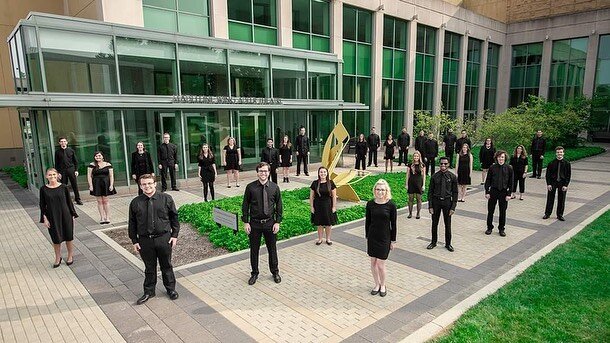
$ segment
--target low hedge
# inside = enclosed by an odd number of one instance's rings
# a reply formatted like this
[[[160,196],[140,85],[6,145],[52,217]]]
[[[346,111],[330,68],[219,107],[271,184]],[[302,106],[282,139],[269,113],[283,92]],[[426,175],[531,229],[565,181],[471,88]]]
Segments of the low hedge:
[[[18,183],[21,187],[26,188],[27,188],[27,176],[26,171],[24,166],[17,166],[13,167],[7,167],[0,169],[4,172],[8,174],[11,178],[13,180]]]

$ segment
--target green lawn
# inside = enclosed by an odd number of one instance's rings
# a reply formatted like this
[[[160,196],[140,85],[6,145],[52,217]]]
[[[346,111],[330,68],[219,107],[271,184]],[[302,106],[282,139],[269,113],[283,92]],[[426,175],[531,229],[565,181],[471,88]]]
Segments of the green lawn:
[[[17,166],[13,167],[6,167],[1,169],[2,171],[6,173],[16,182],[23,188],[27,188],[27,176],[26,172],[25,167],[21,166]]]
[[[561,245],[533,265],[511,282],[466,312],[446,335],[435,340],[439,343],[452,342],[610,342],[610,211],[608,211],[567,242]]]

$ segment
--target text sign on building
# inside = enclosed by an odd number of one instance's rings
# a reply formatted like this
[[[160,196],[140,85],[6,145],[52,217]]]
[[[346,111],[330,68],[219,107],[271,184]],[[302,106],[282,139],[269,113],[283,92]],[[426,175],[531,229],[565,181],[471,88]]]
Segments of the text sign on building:
[[[237,234],[238,228],[238,214],[222,210],[217,207],[213,207],[213,220],[220,226],[225,226],[229,228],[233,229],[235,235]]]
[[[208,104],[244,104],[267,105],[279,105],[283,104],[282,99],[272,98],[242,97],[216,96],[187,95],[174,95],[172,99],[172,103],[185,103]]]

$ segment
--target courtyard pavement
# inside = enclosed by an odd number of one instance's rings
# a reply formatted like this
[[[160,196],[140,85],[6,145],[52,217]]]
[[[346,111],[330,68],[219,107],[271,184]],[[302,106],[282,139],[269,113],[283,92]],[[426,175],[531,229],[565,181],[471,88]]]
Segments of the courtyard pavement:
[[[441,223],[439,246],[432,250],[426,250],[430,237],[430,216],[425,205],[421,219],[407,219],[406,209],[399,210],[397,247],[390,255],[387,265],[387,297],[369,295],[372,283],[362,220],[334,227],[332,246],[314,246],[315,232],[278,243],[282,283],[276,285],[267,269],[266,249],[261,249],[261,274],[255,286],[249,286],[249,253],[245,250],[176,268],[178,300],[170,301],[166,296],[159,277],[157,296],[139,307],[134,302],[142,293],[143,272],[141,262],[105,239],[101,229],[125,227],[132,189],[124,188],[111,200],[112,224],[101,227],[94,199],[85,199],[85,205],[77,207],[79,215],[75,227],[75,264],[51,269],[53,255],[48,234],[40,224],[37,199],[30,191],[21,189],[3,174],[0,183],[0,319],[0,340],[4,342],[251,342],[391,342],[416,340],[413,334],[496,280],[512,268],[533,255],[604,208],[610,201],[610,152],[573,163],[565,213],[566,221],[542,220],[546,193],[544,180],[527,178],[525,200],[509,201],[506,237],[499,237],[497,230],[490,236],[485,235],[486,202],[482,187],[476,183],[468,193],[465,203],[459,203],[453,222],[453,254],[444,249]],[[170,192],[178,205],[201,201],[201,186],[195,179],[180,183],[181,192]],[[240,188],[226,188],[226,178],[221,174],[216,186],[219,196],[232,196],[242,193],[247,183],[255,178],[254,172],[244,172]],[[292,177],[289,184],[279,183],[282,189],[306,187],[313,180],[317,166],[312,165],[310,177]],[[476,171],[472,178],[474,182],[481,180]],[[372,172],[383,172],[382,164]],[[394,171],[405,170],[395,166]]]

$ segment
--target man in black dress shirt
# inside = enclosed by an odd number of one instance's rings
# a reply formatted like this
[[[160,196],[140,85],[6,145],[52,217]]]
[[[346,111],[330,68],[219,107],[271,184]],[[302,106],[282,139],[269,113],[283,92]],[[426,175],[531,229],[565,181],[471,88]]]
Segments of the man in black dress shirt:
[[[432,238],[431,242],[426,249],[433,249],[437,245],[438,227],[441,211],[442,211],[445,228],[445,248],[453,253],[454,249],[451,244],[451,217],[454,213],[457,205],[458,193],[457,177],[452,172],[448,171],[449,165],[449,159],[446,157],[440,157],[440,170],[433,175],[430,181],[428,193],[428,197],[429,211],[432,216]]]
[[[426,168],[427,173],[429,170],[430,175],[433,175],[435,171],[435,160],[438,155],[438,144],[434,137],[433,132],[429,132],[428,138],[424,143],[424,160]]]
[[[468,137],[466,130],[462,130],[461,133],[461,137],[457,139],[455,147],[458,153],[463,145],[464,144],[468,144],[471,150],[472,148],[472,143],[470,139]]]
[[[281,280],[279,273],[277,251],[276,247],[277,233],[279,231],[283,213],[281,196],[279,188],[275,183],[269,181],[269,165],[264,162],[260,162],[256,167],[258,179],[248,184],[245,190],[242,206],[242,220],[244,224],[244,230],[249,235],[250,259],[252,271],[248,284],[252,285],[256,282],[259,272],[258,265],[261,236],[264,236],[266,246],[268,251],[269,267],[275,282],[280,284]]]
[[[381,145],[380,140],[380,138],[378,134],[376,134],[376,128],[372,126],[371,133],[367,138],[368,150],[369,150],[367,167],[370,167],[373,162],[376,168],[377,166],[378,168],[377,153],[378,150]]]
[[[60,137],[59,142],[60,148],[55,151],[55,168],[58,172],[60,179],[63,184],[67,185],[69,181],[74,193],[75,203],[79,205],[83,204],[80,197],[77,182],[78,170],[78,163],[73,149],[68,147],[68,140],[64,137]]]
[[[139,306],[155,296],[155,290],[157,279],[157,259],[160,267],[164,286],[170,299],[174,300],[178,298],[178,294],[175,290],[175,278],[171,261],[172,250],[175,246],[180,228],[177,211],[172,197],[168,194],[156,192],[156,184],[154,176],[150,174],[143,174],[139,180],[140,186],[144,194],[138,196],[130,202],[129,213],[128,232],[135,251],[139,252],[145,266],[144,295],[136,301]]]
[[[407,166],[408,160],[408,149],[411,143],[411,138],[409,134],[407,132],[407,128],[403,126],[401,134],[398,137],[397,142],[399,150],[399,161],[398,165],[400,166],[402,162],[403,163]]]
[[[505,151],[499,149],[494,156],[495,163],[489,168],[485,183],[485,196],[488,201],[487,229],[484,234],[491,235],[493,227],[493,219],[496,203],[499,205],[499,223],[498,227],[500,236],[506,236],[505,230],[506,212],[508,204],[511,194],[511,190],[514,176],[512,166],[506,164],[507,155]]]
[[[267,138],[267,146],[262,150],[261,155],[261,162],[266,162],[270,167],[270,174],[272,182],[277,184],[277,174],[276,170],[279,165],[279,150],[273,147],[274,143],[272,138]]]
[[[159,167],[161,176],[162,184],[162,192],[165,192],[167,189],[167,172],[169,171],[171,182],[171,189],[175,191],[179,190],[176,185],[176,171],[178,170],[177,157],[177,146],[170,142],[170,135],[166,132],[163,136],[163,143],[159,146],[158,151],[158,155]]]
[[[457,136],[454,134],[452,129],[450,128],[447,133],[443,139],[445,155],[449,160],[449,167],[451,168],[453,165],[453,159],[455,151],[460,149],[455,147],[457,140]]]
[[[424,144],[427,139],[424,130],[421,130],[415,140],[414,145],[415,150],[419,151],[423,159],[424,151]]]
[[[296,175],[299,176],[300,175],[300,171],[301,161],[303,164],[303,170],[305,175],[309,177],[308,170],[308,158],[310,154],[310,142],[309,138],[305,134],[305,127],[301,126],[300,128],[300,132],[296,139],[297,168],[297,172]]]
[[[532,168],[533,172],[531,177],[540,179],[542,170],[544,154],[546,145],[546,141],[542,136],[543,132],[540,130],[538,130],[535,137],[533,138],[530,151],[532,155]]]
[[[571,178],[571,166],[569,162],[564,159],[564,149],[561,145],[555,148],[556,154],[556,159],[551,162],[547,167],[545,176],[547,187],[547,198],[545,212],[543,219],[548,219],[553,210],[555,194],[556,190],[558,194],[557,215],[557,219],[561,221],[565,220],[563,216],[567,191]]]

